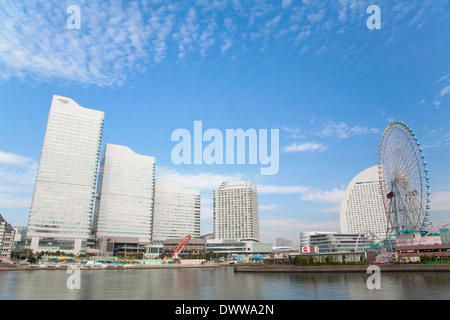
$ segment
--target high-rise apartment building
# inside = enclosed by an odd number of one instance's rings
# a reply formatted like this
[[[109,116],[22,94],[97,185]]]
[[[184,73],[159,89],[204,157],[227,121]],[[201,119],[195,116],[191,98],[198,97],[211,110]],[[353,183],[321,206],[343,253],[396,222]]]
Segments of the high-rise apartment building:
[[[238,182],[223,182],[219,189],[214,191],[214,235],[215,239],[228,240],[233,240],[244,239],[248,240],[259,241],[260,236],[258,202],[257,191],[250,181],[240,181]]]
[[[340,225],[342,233],[358,233],[364,231],[370,231],[382,239],[385,238],[387,227],[387,220],[381,196],[378,172],[378,166],[373,166],[358,174],[350,183],[347,188],[341,203],[340,216]]]
[[[35,251],[60,250],[67,252],[77,253],[85,249],[86,242],[90,235],[91,224],[98,165],[104,121],[104,112],[81,107],[71,99],[55,95],[53,98],[48,118],[47,126],[43,143],[30,212],[27,236],[32,239],[30,247]]]
[[[140,243],[150,243],[152,238],[152,223],[154,204],[155,168],[155,157],[137,154],[126,146],[107,144],[102,153],[98,177],[97,198],[93,222],[93,232],[97,238],[106,237],[138,238]]]
[[[171,181],[157,179],[155,185],[155,198],[153,222],[153,243],[163,243],[166,239],[183,238],[189,234],[193,238],[200,238],[200,190],[184,188],[176,183]]]

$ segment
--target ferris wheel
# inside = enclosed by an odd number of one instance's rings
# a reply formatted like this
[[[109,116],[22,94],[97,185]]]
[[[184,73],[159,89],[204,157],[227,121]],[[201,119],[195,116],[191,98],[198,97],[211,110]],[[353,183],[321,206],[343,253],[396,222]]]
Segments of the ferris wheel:
[[[380,147],[379,156],[379,180],[383,202],[388,221],[388,225],[387,236],[406,230],[429,230],[432,226],[429,216],[430,202],[430,189],[428,173],[424,156],[417,138],[411,128],[401,121],[393,121],[386,128],[383,135]]]

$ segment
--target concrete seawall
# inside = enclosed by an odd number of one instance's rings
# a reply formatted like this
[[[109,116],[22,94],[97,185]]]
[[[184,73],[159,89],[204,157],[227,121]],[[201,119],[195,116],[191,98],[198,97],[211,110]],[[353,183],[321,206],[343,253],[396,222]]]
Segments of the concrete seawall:
[[[332,273],[355,272],[360,272],[367,273],[367,268],[371,265],[345,265],[323,266],[304,266],[282,265],[234,265],[234,272],[266,272],[289,273]],[[450,264],[386,264],[384,265],[378,265],[383,272],[450,272]]]

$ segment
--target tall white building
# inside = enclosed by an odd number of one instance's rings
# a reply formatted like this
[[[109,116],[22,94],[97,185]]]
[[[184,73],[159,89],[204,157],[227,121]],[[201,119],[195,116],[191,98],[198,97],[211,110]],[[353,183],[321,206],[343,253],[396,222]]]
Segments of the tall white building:
[[[81,107],[71,99],[55,95],[52,101],[39,164],[28,224],[27,236],[31,238],[31,248],[35,251],[60,250],[77,253],[85,248],[86,240],[90,237],[90,232],[99,157],[104,121],[104,112]]]
[[[138,238],[140,243],[150,243],[152,236],[152,223],[154,203],[155,167],[155,157],[137,154],[127,147],[108,143],[102,153],[100,165],[97,189],[97,198],[93,223],[93,232],[97,238],[104,237],[128,237]]]
[[[382,239],[384,239],[387,231],[387,220],[381,195],[380,188],[378,170],[378,166],[373,166],[358,174],[350,183],[347,188],[341,203],[340,216],[340,225],[342,233],[358,233],[362,231],[370,231]]]
[[[260,237],[259,222],[258,200],[257,191],[250,181],[240,181],[236,182],[223,182],[219,189],[214,191],[214,235],[215,239],[228,240],[236,240],[243,239],[257,241],[259,242]]]
[[[175,182],[157,179],[155,185],[155,200],[153,220],[153,237],[152,239],[154,243],[163,243],[166,239],[183,238],[189,234],[193,238],[200,238],[200,190],[184,188]]]

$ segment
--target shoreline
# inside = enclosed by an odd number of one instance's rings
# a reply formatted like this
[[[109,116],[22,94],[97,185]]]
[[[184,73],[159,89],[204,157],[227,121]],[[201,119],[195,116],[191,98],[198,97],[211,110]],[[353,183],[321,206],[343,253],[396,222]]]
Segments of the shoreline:
[[[335,265],[305,266],[283,265],[271,265],[227,264],[163,264],[159,265],[110,265],[98,266],[74,265],[80,270],[122,270],[165,269],[207,268],[233,267],[234,272],[274,273],[349,273],[353,272],[362,273],[372,273],[367,269],[371,266],[378,266],[382,272],[450,272],[450,264],[390,264],[368,265]],[[0,271],[32,271],[55,270],[67,270],[70,265],[58,266],[48,266],[44,267],[40,266],[8,266],[0,265]]]
[[[125,270],[148,269],[169,269],[192,268],[211,268],[224,267],[220,265],[211,264],[207,265],[195,264],[170,264],[152,265],[148,265],[113,265],[97,266],[75,265],[75,268],[82,270]],[[0,266],[0,271],[34,271],[57,270],[66,270],[70,267],[66,265],[58,267],[54,266],[48,266],[44,267],[40,266]]]
[[[334,266],[330,265],[326,266],[305,266],[283,265],[264,265],[260,266],[244,265],[234,265],[234,272],[245,272],[268,273],[344,273],[355,272],[372,273],[367,269],[371,266],[378,266],[382,272],[450,272],[450,264],[380,264],[378,265],[338,265]]]

